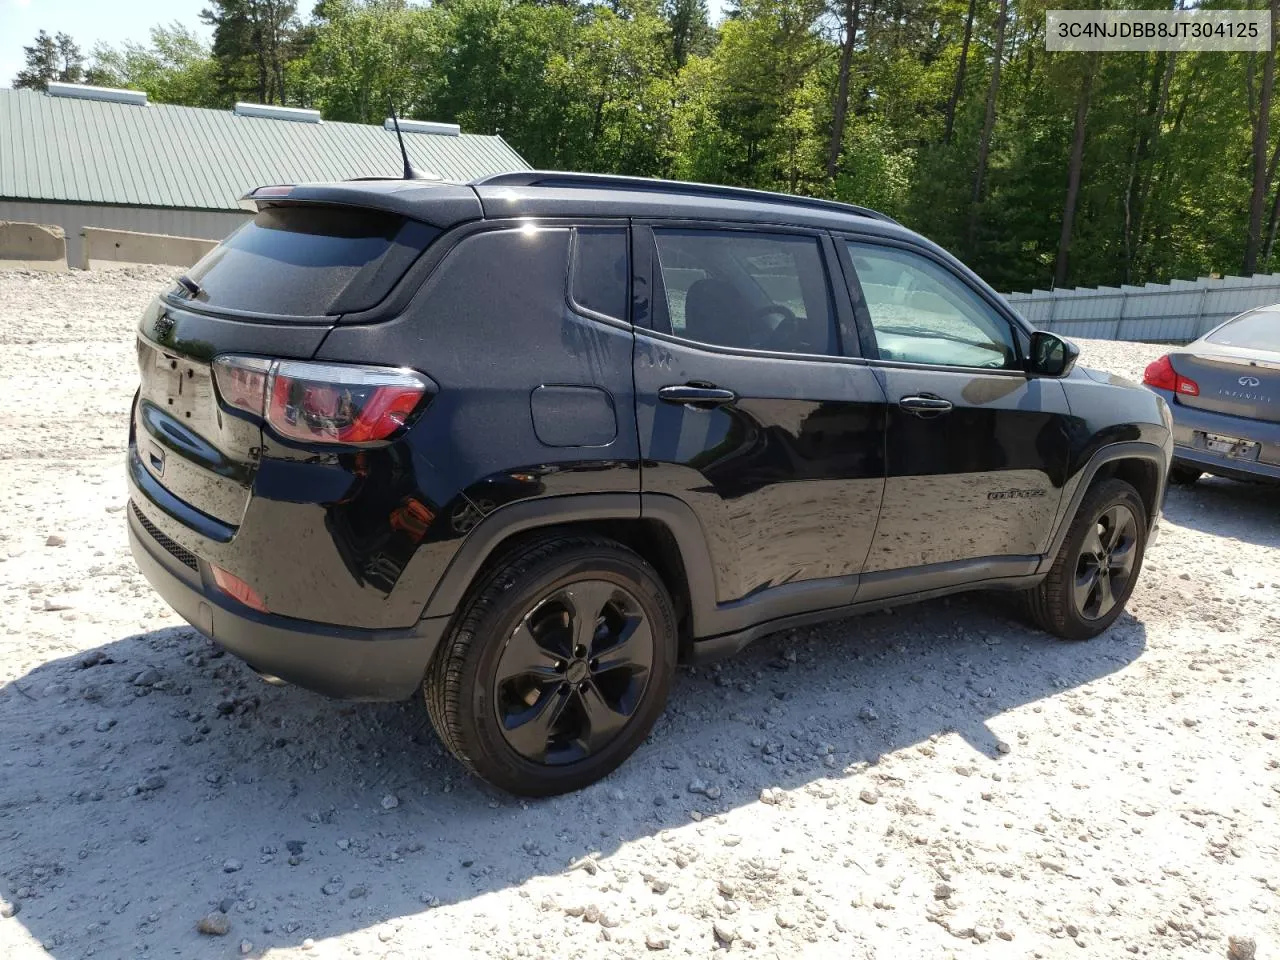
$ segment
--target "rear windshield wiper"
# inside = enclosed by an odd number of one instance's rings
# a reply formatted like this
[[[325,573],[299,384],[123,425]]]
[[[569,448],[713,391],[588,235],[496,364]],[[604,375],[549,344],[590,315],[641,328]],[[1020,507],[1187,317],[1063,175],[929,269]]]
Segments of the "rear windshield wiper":
[[[202,289],[199,284],[184,273],[177,277],[177,282],[185,289],[186,289],[192,298],[198,297],[202,293]]]

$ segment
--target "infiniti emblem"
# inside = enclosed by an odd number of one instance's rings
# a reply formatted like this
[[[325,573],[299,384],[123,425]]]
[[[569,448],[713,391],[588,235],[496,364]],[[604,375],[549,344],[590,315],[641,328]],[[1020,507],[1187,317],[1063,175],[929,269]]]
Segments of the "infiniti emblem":
[[[1258,378],[1250,376],[1243,376],[1239,378],[1238,382],[1241,386],[1250,387],[1256,387],[1260,385],[1260,382]]]

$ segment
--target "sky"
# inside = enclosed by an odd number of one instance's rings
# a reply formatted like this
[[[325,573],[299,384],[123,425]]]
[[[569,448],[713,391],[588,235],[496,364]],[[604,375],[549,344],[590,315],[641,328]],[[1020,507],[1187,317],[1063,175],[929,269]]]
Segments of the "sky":
[[[24,63],[23,46],[30,45],[41,28],[52,35],[60,31],[70,34],[86,55],[100,41],[115,45],[127,40],[146,42],[151,26],[178,20],[207,37],[210,30],[199,21],[199,13],[207,4],[207,0],[126,0],[120,3],[109,0],[0,0],[0,87],[11,86],[15,75]]]

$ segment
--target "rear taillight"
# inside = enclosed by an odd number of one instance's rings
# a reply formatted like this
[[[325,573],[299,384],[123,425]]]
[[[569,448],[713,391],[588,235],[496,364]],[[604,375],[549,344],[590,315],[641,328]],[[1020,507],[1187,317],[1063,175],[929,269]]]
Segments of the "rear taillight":
[[[387,439],[401,428],[426,393],[427,383],[419,374],[403,370],[280,361],[272,375],[266,415],[267,422],[276,432],[291,438],[311,442],[334,443],[361,443]]]
[[[1195,381],[1177,374],[1168,355],[1164,355],[1148,365],[1144,372],[1143,380],[1144,384],[1177,393],[1190,396],[1199,396],[1199,385]]]
[[[229,356],[216,358],[213,365],[218,388],[224,401],[232,406],[258,416],[262,416],[267,384],[273,362],[264,358]]]
[[[213,362],[219,393],[227,404],[262,417],[279,436],[310,443],[360,444],[388,439],[401,429],[428,393],[430,382],[418,373],[403,369],[291,361],[270,361],[252,357],[222,356]]]

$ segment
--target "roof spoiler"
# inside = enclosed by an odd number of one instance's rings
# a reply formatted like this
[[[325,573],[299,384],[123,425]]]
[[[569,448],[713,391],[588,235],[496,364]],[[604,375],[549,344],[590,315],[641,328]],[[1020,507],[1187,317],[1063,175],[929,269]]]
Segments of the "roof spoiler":
[[[450,181],[378,177],[341,181],[264,185],[250,190],[237,200],[238,207],[252,214],[270,206],[302,204],[332,206],[375,210],[425,222],[443,229],[465,220],[482,219],[483,211],[479,198],[471,186]]]

